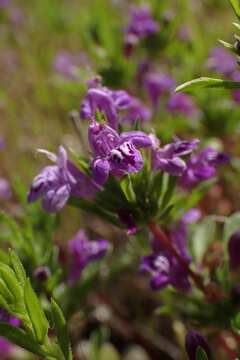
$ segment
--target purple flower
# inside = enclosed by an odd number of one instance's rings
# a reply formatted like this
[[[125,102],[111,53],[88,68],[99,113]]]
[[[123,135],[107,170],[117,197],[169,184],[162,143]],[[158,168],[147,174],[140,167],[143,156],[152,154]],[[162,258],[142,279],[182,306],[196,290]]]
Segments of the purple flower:
[[[199,144],[199,140],[195,139],[191,141],[182,141],[178,140],[172,143],[166,145],[162,148],[159,148],[157,144],[154,145],[152,151],[152,166],[153,170],[157,171],[159,170],[164,171],[174,176],[179,176],[183,174],[186,169],[186,164],[181,158],[181,156],[187,155],[191,153]]]
[[[55,165],[45,167],[33,180],[30,191],[28,195],[28,202],[34,202],[41,197],[43,198],[42,204],[44,209],[49,212],[56,212],[63,208],[70,196],[83,197],[90,197],[97,191],[97,187],[91,179],[78,169],[67,158],[67,154],[64,148],[59,146],[59,152],[58,156],[42,149],[41,152],[47,155],[49,159],[55,163]]]
[[[5,143],[4,139],[0,137],[0,150],[1,150],[5,147]]]
[[[191,97],[189,95],[182,93],[172,93],[169,98],[167,106],[169,111],[172,112],[176,112],[181,113],[187,116],[192,116],[197,110],[196,106],[193,101]]]
[[[185,346],[187,354],[188,354],[189,360],[196,360],[197,348],[200,347],[205,351],[207,355],[209,360],[212,358],[211,355],[211,351],[209,346],[208,343],[204,337],[197,332],[192,330],[193,331],[189,331],[185,339]]]
[[[165,74],[151,73],[149,73],[146,77],[144,81],[144,86],[149,95],[150,98],[154,107],[157,107],[159,99],[163,94],[163,93],[168,92],[174,87],[175,81],[169,76]]]
[[[235,71],[236,67],[236,60],[234,56],[227,50],[221,47],[217,47],[213,49],[212,49],[210,53],[209,58],[207,62],[207,65],[210,70],[215,71],[225,76],[231,76],[231,74]]]
[[[240,267],[240,231],[237,231],[231,236],[228,243],[228,247],[229,261],[231,270],[235,271],[239,269]]]
[[[131,7],[131,15],[129,24],[125,30],[125,35],[124,44],[125,42],[124,52],[126,56],[130,56],[133,50],[140,40],[147,37],[152,34],[156,33],[159,29],[159,25],[151,16],[149,8],[145,6],[140,7]]]
[[[134,123],[138,120],[139,120],[142,122],[147,121],[150,119],[151,115],[151,111],[137,98],[132,98],[127,110],[125,117],[124,116],[123,121]]]
[[[86,57],[85,59],[84,54],[72,54],[65,50],[61,50],[56,56],[54,60],[53,66],[55,71],[64,76],[70,79],[75,80],[79,78],[78,74],[78,70],[82,64],[86,62]]]
[[[11,0],[0,0],[0,10],[2,8],[6,8],[7,7],[11,4]]]
[[[123,133],[120,136],[115,130],[104,124],[99,124],[93,121],[89,128],[89,142],[95,157],[91,165],[95,181],[103,185],[107,180],[110,173],[115,176],[120,177],[128,173],[138,172],[143,167],[143,160],[140,152],[136,147],[145,147],[151,145],[151,141],[148,135],[140,131],[135,131]]]
[[[8,199],[10,198],[12,194],[10,184],[5,178],[0,177],[0,199]]]
[[[11,356],[15,347],[15,345],[14,345],[5,338],[4,337],[0,337],[0,358],[2,359],[6,359]],[[21,326],[20,325],[20,321],[16,318],[8,314],[4,309],[0,309],[0,322],[8,323],[9,324],[15,327]]]
[[[141,263],[140,270],[143,272],[147,272],[151,274],[150,285],[153,290],[160,290],[169,285],[171,285],[178,289],[182,291],[188,291],[190,288],[190,284],[188,278],[188,274],[178,261],[177,259],[172,256],[166,251],[161,250],[157,251],[155,250],[151,255],[145,256],[141,259]]]
[[[196,185],[200,182],[211,178],[216,175],[216,166],[225,163],[230,160],[228,155],[224,153],[220,153],[211,147],[207,147],[198,153],[191,156],[186,165],[187,165],[185,170],[181,177],[179,182],[180,186],[186,188],[190,188]]]
[[[171,285],[182,291],[188,291],[190,288],[190,283],[188,279],[188,273],[174,256],[167,251],[161,248],[158,241],[154,237],[152,244],[152,252],[150,255],[142,257],[140,270],[151,274],[150,286],[154,290],[160,290],[169,285]],[[171,240],[174,246],[177,251],[188,265],[191,261],[191,258],[188,253],[187,248],[188,224],[198,221],[200,214],[199,210],[195,209],[190,209],[182,218],[171,232],[170,235]]]
[[[126,35],[135,35],[137,39],[140,39],[148,36],[152,34],[157,32],[159,30],[159,26],[157,22],[152,18],[149,8],[145,6],[141,6],[143,7],[132,7],[131,10],[130,22],[126,30]]]
[[[69,248],[71,256],[71,268],[69,277],[71,282],[75,282],[80,276],[85,267],[91,262],[101,259],[106,253],[109,247],[109,243],[106,240],[100,239],[92,241],[89,240],[86,234],[82,229],[74,236],[74,238],[69,241]]]
[[[94,120],[97,110],[103,113],[110,126],[115,129],[116,129],[120,119],[119,111],[124,111],[125,115],[122,120],[133,122],[139,119],[143,121],[150,119],[151,114],[148,108],[142,104],[140,100],[130,95],[124,90],[111,90],[101,85],[101,81],[97,78],[88,82],[88,86],[89,88],[86,97],[82,100],[80,111],[80,115],[82,119],[89,119]]]

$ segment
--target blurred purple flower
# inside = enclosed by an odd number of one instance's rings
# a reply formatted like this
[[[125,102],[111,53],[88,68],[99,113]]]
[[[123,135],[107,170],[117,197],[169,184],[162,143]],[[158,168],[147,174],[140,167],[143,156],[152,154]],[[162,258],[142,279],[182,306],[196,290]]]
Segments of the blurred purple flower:
[[[186,163],[180,157],[190,154],[194,149],[196,149],[199,143],[199,140],[195,139],[190,141],[182,141],[178,140],[172,143],[166,145],[162,148],[159,148],[157,144],[153,146],[152,151],[152,167],[155,172],[159,170],[164,171],[168,173],[173,176],[179,176],[183,174],[186,169]]]
[[[15,345],[10,342],[5,338],[4,337],[0,337],[0,357],[1,359],[5,359],[11,356],[15,347]],[[20,321],[16,318],[8,314],[4,309],[0,309],[0,322],[8,323],[9,324],[15,327],[21,326],[20,325]]]
[[[45,150],[40,150],[40,152],[46,154],[49,159],[55,163],[55,165],[45,167],[33,180],[30,191],[28,195],[28,202],[34,202],[41,197],[43,198],[42,204],[44,209],[49,212],[56,212],[63,208],[70,196],[83,197],[91,197],[98,189],[95,183],[67,159],[67,154],[64,148],[60,145],[58,156]]]
[[[89,240],[86,234],[82,229],[74,236],[74,238],[70,240],[68,244],[71,257],[71,262],[70,277],[69,275],[70,282],[74,282],[79,279],[80,276],[85,267],[91,262],[101,259],[106,253],[109,247],[109,243],[106,240],[100,239],[92,241]]]
[[[228,250],[230,266],[231,270],[235,271],[239,269],[240,267],[240,231],[236,231],[238,232],[233,233],[229,240],[228,245]]]
[[[134,6],[131,8],[130,19],[129,23],[125,31],[125,41],[124,39],[125,46],[124,51],[126,56],[130,56],[134,48],[138,43],[142,39],[152,34],[156,33],[159,29],[159,25],[152,17],[149,8],[146,6],[138,7]]]
[[[206,340],[202,335],[197,332],[192,330],[193,331],[189,331],[185,339],[185,346],[187,354],[188,354],[189,360],[196,360],[197,348],[200,346],[205,351],[207,355],[209,360],[212,358],[211,355],[211,351],[207,341]]]
[[[231,74],[235,71],[236,67],[236,60],[234,56],[227,50],[221,47],[216,47],[211,50],[209,56],[207,63],[208,68],[212,71],[215,71],[225,76],[231,76]]]
[[[152,72],[146,75],[144,82],[144,86],[149,95],[150,98],[154,107],[157,107],[159,99],[162,95],[165,92],[169,92],[174,87],[175,81],[169,76],[165,74],[154,73]]]
[[[200,182],[211,178],[216,175],[216,166],[225,163],[229,161],[229,157],[227,154],[223,153],[217,151],[211,147],[208,147],[200,151],[198,154],[193,154],[187,162],[186,168],[179,181],[179,185],[184,188],[190,188],[196,185]]]
[[[0,199],[9,199],[11,197],[12,193],[10,183],[4,178],[0,177]]]
[[[140,270],[151,274],[150,286],[154,290],[160,290],[166,286],[171,285],[182,291],[188,291],[190,288],[190,283],[188,279],[188,273],[174,256],[167,251],[161,248],[158,241],[154,237],[152,244],[152,252],[150,255],[142,257]],[[171,240],[176,250],[187,263],[191,263],[191,258],[188,253],[187,248],[188,224],[198,221],[201,215],[198,209],[190,209],[182,218],[171,232],[170,235]]]
[[[188,274],[186,270],[182,267],[176,258],[175,258],[166,251],[161,250],[157,251],[155,250],[152,254],[145,256],[141,259],[140,272],[147,272],[151,274],[150,285],[153,290],[160,290],[169,285],[171,285],[178,289],[182,291],[188,291],[190,288],[190,284],[188,278]],[[188,257],[184,260],[188,261]]]
[[[3,8],[5,8],[11,5],[11,0],[0,0],[0,9]]]
[[[187,116],[191,116],[197,112],[197,108],[192,99],[189,95],[182,93],[172,93],[169,98],[168,101],[167,107],[170,112],[176,112],[181,113]]]
[[[120,177],[128,173],[138,172],[142,168],[143,164],[142,156],[137,147],[145,147],[151,145],[151,141],[148,135],[139,131],[126,132],[119,135],[115,130],[104,124],[99,124],[93,121],[89,128],[89,142],[95,157],[91,165],[94,178],[99,184],[104,184],[107,180],[110,173],[115,176]]]
[[[126,30],[126,36],[130,35],[135,35],[137,39],[140,39],[157,32],[159,30],[159,26],[157,22],[152,18],[149,8],[146,6],[139,7],[133,6],[131,9],[130,20],[129,24]]]
[[[10,183],[4,178],[0,177],[0,199],[6,199],[6,200],[10,198],[12,194]],[[0,150],[4,149],[5,145],[5,143],[4,139],[0,137]]]
[[[129,122],[134,124],[137,120],[140,120],[142,122],[148,121],[151,117],[151,111],[137,98],[131,98],[131,102],[130,102],[126,112],[126,114],[123,119],[123,121]]]
[[[53,67],[55,71],[64,76],[67,78],[74,80],[78,80],[79,79],[78,70],[82,64],[85,64],[87,60],[85,56],[85,54],[72,54],[69,52],[65,50],[61,50],[56,56],[53,63]]]

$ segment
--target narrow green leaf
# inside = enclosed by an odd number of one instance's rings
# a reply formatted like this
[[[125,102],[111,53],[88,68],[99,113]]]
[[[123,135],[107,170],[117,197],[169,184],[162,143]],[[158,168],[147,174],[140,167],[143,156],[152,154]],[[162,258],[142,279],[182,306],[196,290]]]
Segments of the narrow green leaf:
[[[24,286],[26,279],[26,273],[24,268],[21,262],[16,254],[13,250],[9,250],[9,255],[11,263],[12,266],[16,274],[18,280],[22,286]]]
[[[163,197],[161,203],[161,212],[168,205],[173,195],[175,189],[176,181],[176,177],[172,176],[169,176],[168,179],[167,187],[163,195]]]
[[[12,237],[10,239],[13,245],[20,247],[24,242],[24,240],[20,229],[18,225],[12,218],[12,217],[7,214],[3,212],[0,212],[0,222],[5,223],[9,228],[11,232]]]
[[[223,237],[224,243],[227,243],[229,239],[233,233],[240,230],[240,212],[236,212],[238,213],[235,213],[226,219],[225,225],[224,228]]]
[[[7,303],[12,304],[13,304],[15,299],[13,295],[8,288],[4,281],[0,278],[0,293],[6,301]]]
[[[128,176],[124,176],[122,180],[120,181],[120,185],[123,192],[127,200],[132,203],[136,202],[136,195],[133,188],[132,182],[130,176],[126,175]]]
[[[175,90],[176,92],[187,91],[204,88],[219,88],[232,89],[236,89],[240,88],[240,82],[231,81],[218,79],[205,77],[201,77],[196,79],[195,79],[180,85]]]
[[[6,265],[10,265],[10,261],[8,253],[7,253],[4,251],[0,249],[0,262],[6,264]]]
[[[233,24],[239,31],[240,29],[240,23],[233,22]]]
[[[0,263],[0,276],[5,283],[7,284],[8,288],[14,296],[17,301],[22,297],[22,290],[17,280],[14,272],[9,266],[2,263]]]
[[[230,3],[235,13],[239,20],[240,20],[240,4],[239,0],[229,0]]]
[[[76,207],[88,212],[92,213],[109,222],[117,226],[119,226],[119,222],[118,218],[114,215],[110,213],[105,211],[106,210],[101,209],[93,203],[87,200],[82,198],[70,197],[69,201],[68,202],[69,205]]]
[[[194,233],[191,238],[191,246],[193,255],[197,262],[201,261],[209,245],[214,241],[216,232],[216,224],[210,217],[206,217],[203,222],[199,223],[201,224],[196,225]]]
[[[45,352],[41,349],[40,345],[33,340],[29,335],[25,333],[22,329],[14,327],[8,324],[2,323],[0,323],[0,336],[6,337],[9,340],[13,343],[25,349],[26,350],[39,356],[45,356]]]
[[[226,48],[237,55],[238,55],[238,51],[235,46],[225,41],[221,40],[218,41]]]
[[[53,298],[51,300],[51,311],[56,331],[58,342],[59,345],[64,355],[66,360],[72,360],[72,355],[70,343],[68,335],[67,326],[64,316],[61,309],[60,308]]]
[[[202,347],[198,346],[197,348],[196,355],[196,360],[208,360],[208,357],[205,351]]]
[[[41,344],[43,344],[48,330],[49,325],[45,315],[41,307],[40,303],[36,294],[33,290],[29,279],[28,278],[25,282],[24,289],[24,297],[27,311],[32,324],[37,341]]]

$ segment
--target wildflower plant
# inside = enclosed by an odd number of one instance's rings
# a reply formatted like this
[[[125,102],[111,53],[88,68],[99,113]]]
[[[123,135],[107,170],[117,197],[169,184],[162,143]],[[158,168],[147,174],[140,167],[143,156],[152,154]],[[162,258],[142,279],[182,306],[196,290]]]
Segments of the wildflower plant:
[[[81,101],[77,95],[79,109],[70,113],[79,142],[78,151],[63,138],[54,152],[38,148],[37,155],[47,163],[33,178],[29,190],[18,180],[12,181],[12,192],[6,178],[0,178],[0,201],[4,203],[13,195],[11,213],[0,211],[1,240],[0,261],[0,334],[12,343],[44,359],[70,360],[81,356],[78,345],[79,337],[90,338],[90,349],[85,357],[94,360],[118,358],[110,346],[112,357],[102,352],[118,331],[124,339],[141,345],[151,358],[179,359],[181,355],[177,346],[160,347],[153,331],[146,337],[144,321],[154,327],[150,314],[156,319],[168,316],[182,348],[184,343],[187,356],[190,360],[214,359],[217,343],[216,356],[223,351],[231,359],[238,359],[240,323],[239,317],[240,213],[229,210],[222,215],[211,213],[220,205],[226,208],[230,203],[217,204],[220,192],[226,191],[227,184],[239,180],[239,160],[228,152],[226,138],[212,139],[202,128],[201,118],[205,116],[197,100],[184,91],[196,88],[223,88],[234,89],[232,96],[236,106],[240,86],[237,60],[239,53],[239,38],[234,45],[224,42],[225,50],[215,48],[211,51],[207,64],[208,70],[220,73],[225,79],[200,78],[181,85],[175,90],[176,80],[169,70],[157,65],[157,58],[166,47],[173,56],[175,50],[170,46],[173,33],[188,47],[192,35],[182,26],[181,17],[187,9],[185,0],[179,4],[179,18],[166,11],[166,2],[153,1],[128,8],[128,18],[118,28],[105,13],[105,0],[102,9],[94,0],[89,6],[92,15],[83,20],[86,31],[82,37],[89,53],[83,55],[60,50],[53,62],[53,72],[58,73],[57,82],[53,76],[53,88],[61,84],[68,95],[82,90]],[[142,326],[128,320],[123,307],[115,307],[115,291],[120,301],[126,296],[127,306],[142,319]],[[229,1],[240,21],[240,6],[237,0]],[[62,227],[64,223],[71,237],[66,245]],[[120,288],[123,280],[129,282],[128,295]],[[138,294],[144,293],[152,300],[144,302]],[[77,217],[77,231],[72,224],[72,215]],[[0,344],[7,355],[9,343]],[[128,301],[133,291],[134,307]],[[80,68],[90,61],[85,72]],[[175,126],[168,125],[168,120],[176,122]],[[4,146],[0,139],[0,149]]]

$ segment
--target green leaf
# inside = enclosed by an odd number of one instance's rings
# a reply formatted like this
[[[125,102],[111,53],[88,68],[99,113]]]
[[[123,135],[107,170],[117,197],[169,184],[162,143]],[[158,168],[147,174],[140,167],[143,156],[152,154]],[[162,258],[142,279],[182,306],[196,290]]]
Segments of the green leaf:
[[[168,205],[173,195],[175,189],[176,183],[176,177],[172,176],[168,176],[167,179],[166,185],[166,189],[163,195],[163,197],[161,203],[161,212]]]
[[[216,225],[214,221],[210,218],[206,218],[203,222],[197,225],[196,226],[195,231],[192,237],[191,243],[192,251],[193,255],[197,262],[201,261],[209,245],[214,241],[216,232]]]
[[[201,77],[196,79],[195,79],[180,85],[175,90],[176,92],[187,91],[204,88],[219,88],[232,89],[236,89],[240,88],[240,82],[225,80],[218,79],[205,77]]]
[[[69,205],[76,207],[88,212],[92,213],[109,222],[117,226],[119,226],[119,221],[117,217],[106,211],[102,209],[101,209],[93,203],[87,200],[82,198],[70,197],[69,201],[68,202]]]
[[[226,244],[233,233],[240,230],[240,212],[236,212],[238,213],[235,213],[228,218],[226,220],[224,228],[223,237],[224,243]]]
[[[68,335],[67,326],[64,316],[61,309],[60,308],[53,298],[51,300],[51,311],[57,336],[58,342],[59,345],[63,353],[66,360],[72,360],[72,355],[70,343]]]
[[[7,214],[3,212],[0,212],[0,222],[5,223],[9,228],[11,232],[11,236],[10,239],[13,245],[19,247],[20,247],[23,245],[24,241],[21,231],[17,223]]]
[[[33,339],[21,329],[4,323],[0,323],[0,336],[6,337],[9,340],[13,343],[23,348],[24,349],[33,353],[40,356],[45,356],[45,352],[41,349],[40,345],[33,340],[35,339]]]
[[[24,268],[21,262],[16,254],[13,250],[9,250],[9,255],[12,267],[14,270],[16,274],[18,280],[21,285],[24,286],[26,279],[26,273]]]
[[[197,347],[196,356],[196,360],[208,360],[208,357],[204,349],[200,346]]]
[[[13,304],[15,299],[13,295],[10,291],[5,283],[1,278],[0,281],[0,293],[6,301],[7,303],[12,304]]]
[[[136,201],[136,195],[134,191],[131,179],[129,175],[125,175],[121,181],[120,180],[120,185],[123,192],[127,200],[131,203],[137,202]]]
[[[235,13],[239,20],[240,20],[240,4],[239,0],[229,0],[230,3]]]
[[[10,291],[14,296],[17,302],[22,296],[22,290],[17,280],[14,272],[9,266],[2,263],[0,263],[0,276],[7,286]]]
[[[240,29],[240,23],[233,22],[233,24],[239,31]]]
[[[32,324],[37,341],[41,344],[43,344],[48,330],[49,325],[45,315],[41,307],[40,303],[36,294],[33,290],[29,279],[28,278],[25,282],[24,289],[24,298],[26,306],[27,311]]]

